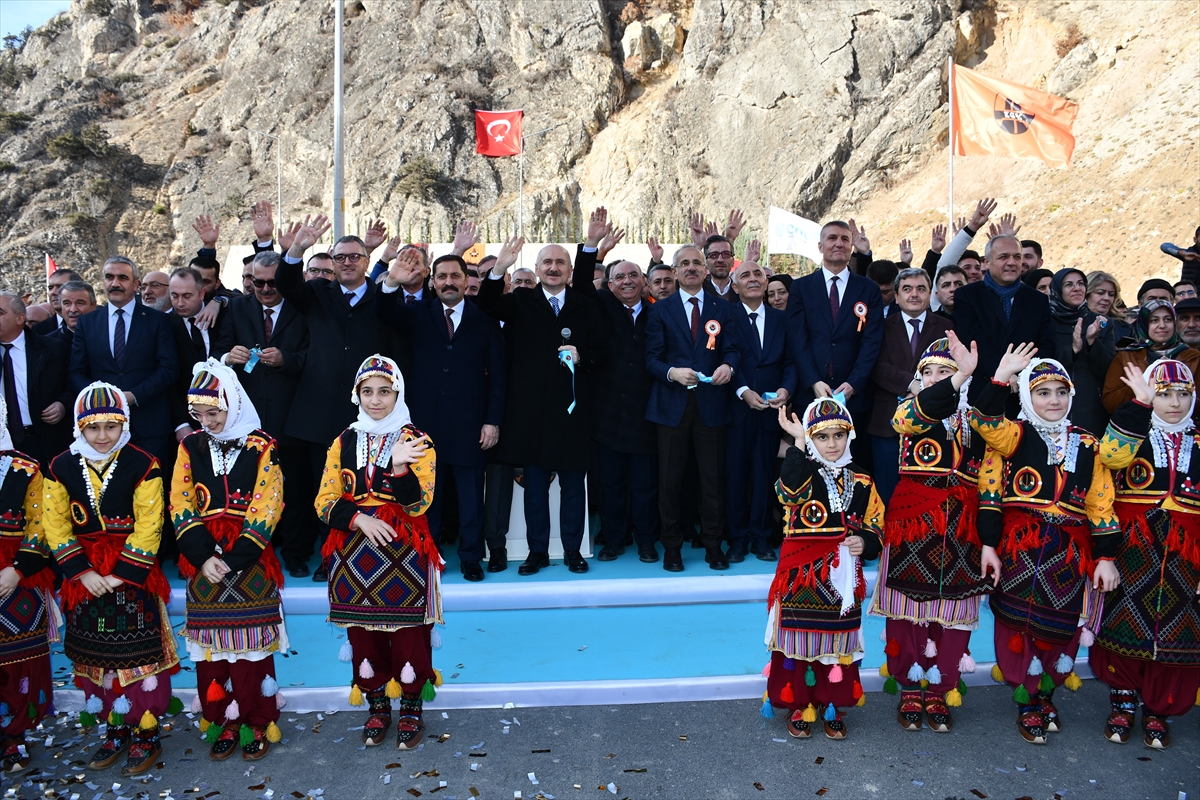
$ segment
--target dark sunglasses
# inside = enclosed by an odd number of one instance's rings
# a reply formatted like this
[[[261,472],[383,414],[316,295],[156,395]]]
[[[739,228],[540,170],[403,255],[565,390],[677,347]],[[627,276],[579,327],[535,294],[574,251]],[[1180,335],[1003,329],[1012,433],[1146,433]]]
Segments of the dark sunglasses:
[[[275,288],[276,284],[275,279],[269,279],[265,280],[261,279],[253,279],[252,283],[254,287],[260,289],[268,287]]]

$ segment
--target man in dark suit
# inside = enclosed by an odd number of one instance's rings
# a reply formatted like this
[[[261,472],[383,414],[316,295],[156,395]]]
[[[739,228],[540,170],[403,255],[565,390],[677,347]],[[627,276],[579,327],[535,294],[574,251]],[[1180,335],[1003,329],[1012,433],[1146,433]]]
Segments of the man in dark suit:
[[[571,270],[570,256],[562,246],[548,245],[540,250],[535,264],[541,286],[504,294],[503,273],[514,263],[524,241],[515,236],[507,242],[475,299],[480,309],[503,322],[512,339],[513,355],[499,456],[504,461],[524,467],[523,489],[529,556],[517,572],[528,576],[549,565],[548,553],[550,529],[549,489],[552,473],[557,473],[560,487],[560,530],[565,562],[571,572],[585,573],[589,566],[580,553],[586,524],[585,475],[590,461],[594,372],[609,359],[602,322],[592,300],[567,286]],[[561,353],[568,353],[575,369],[571,370]]]
[[[231,300],[212,354],[233,369],[260,416],[262,429],[276,439],[279,459],[284,478],[284,508],[274,537],[289,575],[298,578],[308,577],[309,571],[306,562],[312,554],[317,528],[314,500],[316,492],[313,485],[307,445],[283,432],[309,348],[309,333],[306,321],[293,304],[284,302],[276,287],[275,278],[280,255],[268,249],[255,256],[250,269],[254,294]]]
[[[406,342],[373,313],[380,289],[366,280],[370,254],[365,242],[357,236],[344,236],[335,243],[332,251],[336,280],[303,280],[303,256],[331,226],[324,214],[293,225],[287,234],[295,236],[277,269],[274,281],[282,297],[305,317],[310,335],[310,344],[283,432],[307,444],[314,487],[318,485],[329,445],[357,416],[357,408],[351,401],[355,371],[365,358],[377,353],[392,358],[406,371],[408,362]],[[313,574],[314,581],[327,580],[324,565]]]
[[[25,330],[26,308],[19,296],[9,292],[0,292],[0,388],[6,401],[8,417],[5,421],[15,447],[38,460],[44,469],[50,460],[69,446],[72,436],[68,422],[69,412],[75,396],[69,392],[66,369],[68,352],[63,342]]]
[[[720,234],[708,236],[704,243],[703,252],[708,271],[704,286],[706,292],[719,298],[734,303],[738,302],[737,289],[730,274],[734,264],[734,254],[732,242]]]
[[[700,518],[706,559],[713,570],[729,568],[720,544],[725,522],[725,434],[732,417],[730,383],[738,366],[739,354],[730,329],[733,306],[703,289],[707,271],[701,249],[688,245],[676,251],[672,260],[680,284],[677,293],[653,305],[647,323],[646,368],[654,379],[645,418],[656,425],[659,462],[659,499],[665,571],[683,571],[681,548],[684,538],[681,497],[689,450],[694,446],[701,486]]]
[[[764,303],[767,281],[765,272],[758,263],[758,242],[753,241],[746,258],[733,275],[739,302],[732,307],[731,332],[738,346],[740,362],[738,372],[731,385],[735,387],[732,422],[728,430],[726,448],[726,498],[730,544],[726,559],[732,563],[740,563],[750,552],[763,562],[776,560],[769,543],[772,532],[771,512],[775,496],[776,462],[781,435],[778,420],[778,409],[786,404],[795,391],[797,379],[795,368],[786,346],[787,314]]]
[[[217,321],[211,328],[203,324],[200,315],[205,306],[202,274],[193,267],[182,267],[172,272],[168,280],[170,307],[167,313],[178,355],[178,374],[171,391],[171,404],[172,422],[176,440],[180,441],[198,428],[188,413],[187,392],[191,382],[193,366],[206,360],[215,353],[215,345],[221,321],[227,310],[222,307],[216,317]]]
[[[65,321],[60,302],[61,289],[67,282],[83,280],[81,275],[71,269],[59,269],[47,277],[47,296],[55,315],[34,325],[31,329],[33,333],[44,336],[48,336],[65,325]]]
[[[417,388],[405,397],[415,426],[431,436],[437,452],[438,469],[433,501],[426,514],[434,540],[440,539],[447,483],[452,479],[456,488],[460,538],[458,549],[461,572],[468,581],[483,581],[484,573],[480,563],[484,555],[483,525],[485,452],[498,444],[503,420],[507,385],[507,355],[499,324],[466,299],[467,279],[465,260],[454,254],[441,256],[432,263],[433,298],[405,304],[403,286],[424,270],[420,252],[413,248],[401,253],[388,270],[376,308],[376,314],[407,337],[412,345],[411,385]],[[504,540],[488,542],[490,550],[505,550]]]
[[[906,268],[897,274],[893,285],[899,311],[891,314],[884,320],[882,348],[871,375],[873,387],[873,407],[866,431],[871,437],[874,466],[873,476],[877,490],[884,503],[889,501],[898,481],[898,471],[900,438],[891,426],[891,420],[901,399],[910,393],[918,360],[927,347],[934,341],[945,336],[952,326],[950,321],[930,311],[930,289],[928,272],[921,268]]]
[[[859,423],[867,418],[871,407],[870,374],[879,352],[882,335],[882,298],[876,283],[847,269],[852,254],[853,236],[849,224],[833,220],[822,227],[818,244],[823,263],[820,269],[793,282],[789,297],[788,345],[798,371],[799,383],[795,405],[799,411],[815,398],[844,395],[848,409]],[[854,458],[866,466],[870,453],[869,447],[860,436],[854,443]]]
[[[1040,356],[1047,357],[1054,353],[1054,338],[1048,297],[1021,282],[1022,242],[1013,235],[1003,234],[991,239],[984,249],[984,280],[958,288],[954,297],[953,322],[957,337],[965,344],[978,343],[979,360],[968,395],[972,402],[994,373],[1009,344],[1034,343]],[[1006,411],[1014,416],[1019,408],[1019,401],[1014,393]]]
[[[169,393],[178,372],[178,355],[167,315],[141,305],[136,295],[138,280],[136,265],[124,256],[113,256],[104,263],[102,274],[108,304],[81,318],[77,325],[70,358],[70,382],[72,390],[77,393],[90,383],[99,380],[113,384],[123,391],[131,409],[130,420],[131,442],[167,464],[174,450]]]
[[[599,561],[611,561],[623,554],[630,521],[640,560],[648,564],[659,561],[655,542],[659,535],[655,426],[646,420],[645,413],[653,380],[645,368],[645,336],[649,305],[641,300],[646,281],[640,266],[625,260],[611,266],[607,289],[597,289],[590,277],[594,268],[599,244],[612,229],[603,206],[592,213],[585,243],[577,251],[573,285],[580,293],[592,297],[606,326],[611,358],[598,372],[595,381],[595,427],[593,442],[596,449],[596,475],[601,488],[601,528],[606,542],[597,557]]]
[[[71,281],[61,287],[59,295],[60,306],[64,324],[48,336],[61,342],[66,346],[69,355],[78,321],[83,316],[95,310],[97,306],[95,291],[89,283],[82,281]]]

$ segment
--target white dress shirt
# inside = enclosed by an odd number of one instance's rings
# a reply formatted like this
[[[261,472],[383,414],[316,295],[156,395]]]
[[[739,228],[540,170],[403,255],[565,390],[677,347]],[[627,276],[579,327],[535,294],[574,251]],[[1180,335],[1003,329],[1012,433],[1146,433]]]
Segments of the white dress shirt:
[[[132,299],[124,306],[118,306],[114,303],[108,302],[108,336],[110,348],[110,353],[113,352],[117,319],[116,310],[120,307],[124,312],[123,316],[125,323],[125,341],[127,345],[131,326],[133,313],[136,307],[136,299]]]
[[[643,308],[643,303],[639,300],[636,305],[632,307],[623,306],[632,310],[633,322],[635,325],[638,317],[642,312]]]
[[[748,315],[753,314],[757,315],[752,324],[756,329],[761,350],[765,343],[765,304],[761,305],[757,310],[751,308],[742,302],[743,307]],[[743,385],[735,391],[735,396],[740,400],[744,392],[748,390],[748,385]]]
[[[703,289],[699,290],[696,294],[690,294],[680,286],[678,292],[684,307],[685,312],[690,323],[691,307],[690,299],[694,298],[698,300],[698,314],[703,315],[704,293]]]
[[[353,308],[365,295],[368,284],[365,282],[353,291],[346,290],[344,286],[340,287],[343,293],[344,294],[351,295],[350,304]]]
[[[25,332],[22,330],[11,344],[10,354],[12,361],[14,380],[22,422],[26,428],[32,424],[28,401],[27,370],[28,369]],[[8,388],[3,386],[3,373],[0,369],[0,387]],[[0,350],[0,357],[4,352]],[[5,421],[0,420],[0,425]]]
[[[843,298],[850,273],[849,269],[844,269],[840,272],[836,273],[837,283],[837,294],[839,306]],[[832,292],[832,280],[836,274],[830,271],[824,266],[822,266],[822,273],[825,284],[825,294],[827,298]]]
[[[462,321],[462,314],[464,307],[465,300],[460,300],[458,304],[454,306],[449,306],[442,302],[444,318],[446,311],[452,311],[450,318],[451,323],[456,333]]]

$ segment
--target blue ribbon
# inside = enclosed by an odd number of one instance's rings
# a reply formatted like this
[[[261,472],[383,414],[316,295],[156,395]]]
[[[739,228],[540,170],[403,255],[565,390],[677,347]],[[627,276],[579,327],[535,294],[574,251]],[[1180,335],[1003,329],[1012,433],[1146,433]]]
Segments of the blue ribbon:
[[[569,414],[573,413],[576,406],[575,383],[575,364],[569,350],[563,350],[559,352],[559,361],[566,366],[571,373],[572,391],[572,401],[567,410]]]
[[[252,372],[257,364],[259,363],[261,351],[259,348],[255,347],[251,351],[250,357],[244,367],[244,371],[248,374]]]

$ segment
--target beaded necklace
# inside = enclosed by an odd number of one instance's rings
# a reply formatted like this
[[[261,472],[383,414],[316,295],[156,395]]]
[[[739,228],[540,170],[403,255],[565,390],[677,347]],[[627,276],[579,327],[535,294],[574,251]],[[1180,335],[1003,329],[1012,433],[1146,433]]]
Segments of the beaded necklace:
[[[114,453],[104,460],[96,462],[90,462],[84,456],[80,454],[80,463],[83,473],[84,480],[91,506],[98,519],[103,520],[100,508],[106,490],[115,471],[117,453]],[[98,491],[94,488],[89,472],[89,468],[102,477],[101,484]]]
[[[208,441],[214,472],[217,476],[229,474],[245,445],[246,439],[242,438],[222,443],[209,435]],[[227,444],[227,448],[221,446]]]
[[[854,490],[854,483],[851,471],[845,467],[836,471],[832,469],[823,467],[819,471],[825,483],[829,500],[830,510],[834,513],[840,513],[849,509],[852,501]],[[844,489],[839,491],[837,485],[837,477],[841,478]]]

